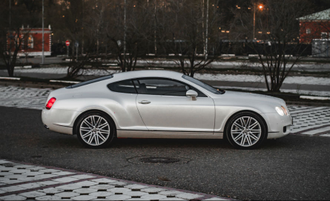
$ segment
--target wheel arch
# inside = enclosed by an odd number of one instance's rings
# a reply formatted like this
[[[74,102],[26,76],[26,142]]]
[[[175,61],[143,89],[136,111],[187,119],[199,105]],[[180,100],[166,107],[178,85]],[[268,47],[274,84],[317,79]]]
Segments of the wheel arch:
[[[73,125],[72,134],[75,135],[77,134],[77,129],[76,131],[77,125],[78,123],[80,118],[84,115],[88,113],[94,113],[92,112],[99,113],[100,113],[104,115],[109,118],[109,121],[110,119],[112,123],[115,128],[113,129],[114,135],[116,138],[117,136],[117,129],[116,129],[117,127],[115,122],[112,117],[108,113],[98,109],[89,109],[91,110],[87,110],[78,115],[75,120]]]
[[[223,138],[226,139],[226,135],[225,132],[227,129],[229,123],[233,117],[240,113],[242,113],[247,112],[252,113],[258,116],[262,120],[265,125],[266,131],[266,136],[267,134],[266,139],[268,135],[268,125],[264,117],[258,113],[252,110],[240,110],[242,111],[238,111],[232,114],[227,120],[225,124],[224,131],[224,133]]]

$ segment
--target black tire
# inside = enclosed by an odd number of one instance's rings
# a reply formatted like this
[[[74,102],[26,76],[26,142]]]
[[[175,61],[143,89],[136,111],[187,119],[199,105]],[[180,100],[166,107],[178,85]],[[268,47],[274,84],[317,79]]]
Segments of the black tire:
[[[112,119],[107,115],[102,112],[96,111],[92,111],[82,114],[77,120],[74,130],[79,140],[85,147],[92,148],[103,148],[107,146],[114,140],[115,136],[116,129]]]
[[[225,137],[233,147],[241,149],[251,149],[260,147],[268,136],[267,126],[263,119],[258,115],[252,112],[240,112],[231,117],[228,121],[225,128]]]

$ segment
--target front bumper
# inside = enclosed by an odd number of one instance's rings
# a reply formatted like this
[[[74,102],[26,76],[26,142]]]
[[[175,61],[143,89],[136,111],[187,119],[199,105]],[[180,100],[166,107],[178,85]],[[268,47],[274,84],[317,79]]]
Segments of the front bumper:
[[[290,115],[286,116],[281,116],[276,113],[272,113],[267,115],[268,119],[268,135],[267,139],[274,139],[286,136],[287,135],[291,132],[291,127],[293,124],[293,119]]]

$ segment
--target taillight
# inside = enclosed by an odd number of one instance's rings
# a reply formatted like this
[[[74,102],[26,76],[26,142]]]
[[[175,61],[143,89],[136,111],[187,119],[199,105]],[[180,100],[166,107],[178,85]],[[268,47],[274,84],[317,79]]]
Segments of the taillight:
[[[51,109],[51,108],[55,102],[56,100],[57,99],[53,97],[50,99],[49,100],[46,105],[46,109],[49,109],[47,110]]]

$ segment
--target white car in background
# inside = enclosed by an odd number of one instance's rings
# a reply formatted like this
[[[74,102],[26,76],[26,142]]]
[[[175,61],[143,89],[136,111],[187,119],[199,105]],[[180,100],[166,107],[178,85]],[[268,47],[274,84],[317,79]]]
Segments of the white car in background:
[[[115,74],[99,78],[56,90],[50,93],[42,113],[42,120],[46,127],[57,132],[73,135],[77,135],[79,140],[88,147],[104,147],[111,143],[115,137],[132,138],[155,138],[208,139],[227,139],[231,145],[237,148],[254,148],[260,146],[265,140],[283,137],[289,133],[292,120],[285,102],[281,99],[263,95],[219,90],[191,77],[176,72],[147,70],[149,71],[135,71]]]

